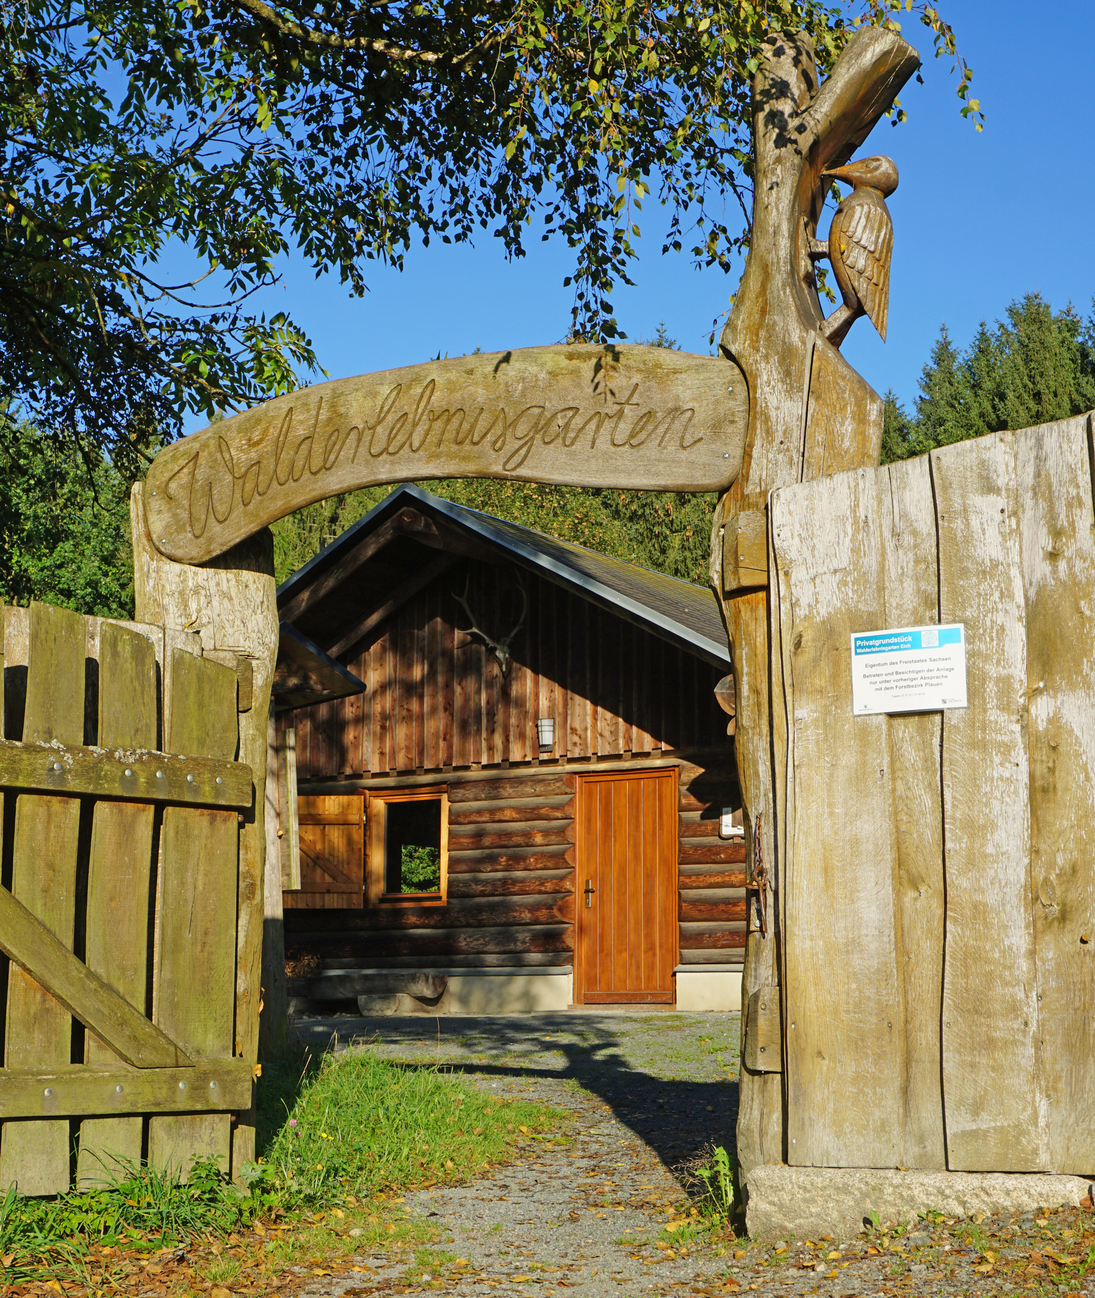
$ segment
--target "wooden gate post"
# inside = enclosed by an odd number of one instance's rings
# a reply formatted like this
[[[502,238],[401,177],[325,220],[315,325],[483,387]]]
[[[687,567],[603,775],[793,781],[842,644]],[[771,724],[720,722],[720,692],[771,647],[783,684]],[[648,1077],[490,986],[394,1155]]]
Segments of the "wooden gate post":
[[[255,1065],[258,1059],[260,984],[264,913],[265,809],[269,704],[279,636],[271,534],[265,528],[200,567],[177,563],[163,556],[153,544],[146,527],[141,484],[134,485],[131,501],[131,530],[133,545],[136,614],[137,620],[200,633],[204,655],[238,667],[240,759],[252,768],[255,789],[252,810],[246,814],[240,831],[236,991],[236,1055]],[[254,1113],[241,1114],[232,1134],[232,1169],[235,1174],[243,1162],[255,1160]]]
[[[812,44],[804,34],[768,36],[753,87],[755,194],[750,250],[741,285],[720,341],[721,354],[741,367],[749,387],[749,426],[741,474],[716,511],[712,541],[711,581],[721,600],[732,649],[737,697],[736,741],[750,860],[756,836],[766,876],[766,933],[760,930],[758,906],[750,913],[743,986],[743,1055],[738,1131],[738,1157],[744,1177],[756,1165],[785,1161],[784,1095],[780,1073],[781,902],[776,841],[786,723],[769,645],[767,494],[780,486],[879,461],[883,402],[818,331],[823,318],[809,248],[828,188],[821,171],[848,161],[920,63],[916,51],[892,31],[864,27],[853,38],[820,85]]]

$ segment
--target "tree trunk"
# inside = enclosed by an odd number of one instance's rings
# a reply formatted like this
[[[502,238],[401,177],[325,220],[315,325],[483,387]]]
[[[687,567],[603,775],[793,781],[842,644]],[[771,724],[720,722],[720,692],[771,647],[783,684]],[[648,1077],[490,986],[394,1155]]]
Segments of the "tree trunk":
[[[136,615],[137,620],[200,633],[205,657],[248,664],[251,670],[240,678],[250,689],[241,688],[239,727],[240,760],[251,766],[255,789],[254,804],[241,826],[239,856],[235,1054],[257,1064],[264,910],[265,836],[265,787],[267,767],[269,705],[279,637],[271,534],[265,528],[204,566],[175,563],[157,551],[147,532],[140,484],[136,484],[131,498],[131,529],[133,545]],[[241,1114],[233,1128],[232,1173],[256,1157],[253,1113]]]
[[[719,504],[712,536],[712,582],[720,597],[731,642],[737,698],[737,751],[750,861],[756,837],[765,872],[766,933],[761,931],[759,893],[752,892],[743,984],[743,1043],[737,1153],[744,1181],[755,1166],[786,1161],[782,1063],[772,1059],[763,1072],[745,1063],[759,1056],[746,1048],[751,1036],[783,1040],[781,1025],[759,1021],[780,1006],[783,918],[776,836],[783,808],[786,723],[770,645],[767,501],[770,492],[782,486],[879,461],[883,401],[817,331],[823,318],[808,250],[828,190],[821,171],[848,161],[920,63],[916,52],[894,32],[866,27],[854,36],[820,86],[812,46],[804,34],[769,36],[754,84],[755,201],[750,251],[740,288],[719,344],[723,354],[741,367],[750,388],[750,422],[741,476]]]

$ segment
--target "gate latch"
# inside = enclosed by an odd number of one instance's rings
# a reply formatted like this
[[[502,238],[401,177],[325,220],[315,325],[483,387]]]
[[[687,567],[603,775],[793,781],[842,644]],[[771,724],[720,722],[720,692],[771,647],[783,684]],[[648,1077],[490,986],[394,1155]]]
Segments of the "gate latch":
[[[755,818],[753,829],[753,861],[751,877],[746,885],[746,892],[756,892],[757,910],[759,917],[759,930],[763,937],[767,935],[767,870],[762,858],[761,835],[763,813],[758,813]]]
[[[593,886],[591,879],[587,879],[584,890],[585,904],[585,908],[591,908],[592,904],[592,896],[596,890]]]

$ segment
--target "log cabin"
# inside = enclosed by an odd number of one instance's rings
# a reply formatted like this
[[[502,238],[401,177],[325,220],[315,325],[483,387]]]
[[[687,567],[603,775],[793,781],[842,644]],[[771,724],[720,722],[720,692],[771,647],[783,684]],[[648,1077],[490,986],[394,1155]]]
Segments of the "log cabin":
[[[404,484],[279,588],[279,617],[365,684],[365,691],[312,706],[285,707],[278,716],[279,742],[294,741],[300,874],[282,894],[289,969],[308,972],[290,984],[290,994],[324,1004],[357,1001],[363,1010],[428,1009],[432,1012],[518,1012],[605,1003],[730,1010],[739,1008],[746,919],[745,864],[734,750],[729,650],[717,602],[709,590],[435,497]]]

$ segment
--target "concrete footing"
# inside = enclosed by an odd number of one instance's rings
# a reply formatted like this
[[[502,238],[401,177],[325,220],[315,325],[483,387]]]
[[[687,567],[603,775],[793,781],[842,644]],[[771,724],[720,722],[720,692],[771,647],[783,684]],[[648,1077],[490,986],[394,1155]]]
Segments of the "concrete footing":
[[[884,1227],[916,1221],[918,1214],[933,1210],[958,1219],[979,1211],[991,1215],[1078,1204],[1091,1191],[1091,1181],[1075,1175],[881,1170],[857,1168],[836,1169],[762,1165],[750,1171],[746,1187],[746,1223],[750,1236],[812,1238],[825,1234],[835,1238],[848,1238],[866,1229],[875,1220]]]
[[[573,976],[570,967],[551,966],[542,968],[496,967],[474,969],[454,968],[433,970],[329,969],[315,976],[290,981],[289,1012],[291,1017],[351,1011],[355,1005],[362,1016],[389,1015],[504,1014],[564,1011],[573,1000]]]
[[[674,971],[675,981],[676,1009],[685,1012],[739,1012],[741,1007],[742,965],[678,965]]]

